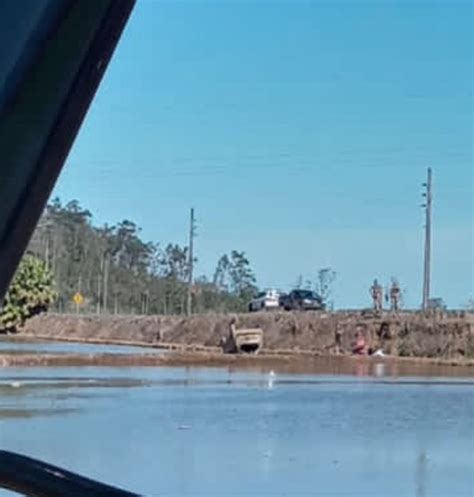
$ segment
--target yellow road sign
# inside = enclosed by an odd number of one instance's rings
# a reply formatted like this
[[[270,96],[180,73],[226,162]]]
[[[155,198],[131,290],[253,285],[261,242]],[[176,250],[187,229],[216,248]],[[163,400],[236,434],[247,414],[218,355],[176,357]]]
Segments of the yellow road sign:
[[[73,296],[73,300],[75,304],[79,306],[79,305],[83,304],[84,300],[84,298],[82,294],[78,292]]]

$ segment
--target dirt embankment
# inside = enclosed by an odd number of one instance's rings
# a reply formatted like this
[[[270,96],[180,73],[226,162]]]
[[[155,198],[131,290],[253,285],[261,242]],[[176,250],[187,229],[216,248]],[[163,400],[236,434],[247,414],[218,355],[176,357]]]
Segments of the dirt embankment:
[[[228,336],[230,320],[237,317],[237,327],[260,327],[264,333],[264,351],[284,353],[293,352],[323,355],[349,354],[356,330],[365,335],[370,347],[375,350],[381,348],[388,354],[401,357],[419,357],[449,360],[474,360],[474,313],[450,312],[435,314],[416,312],[374,314],[370,312],[355,312],[320,313],[312,312],[288,313],[284,312],[231,315],[204,315],[187,318],[172,316],[109,316],[63,315],[47,314],[30,320],[20,334],[44,338],[80,341],[128,344],[174,348],[191,348],[209,350],[218,350],[222,337]]]

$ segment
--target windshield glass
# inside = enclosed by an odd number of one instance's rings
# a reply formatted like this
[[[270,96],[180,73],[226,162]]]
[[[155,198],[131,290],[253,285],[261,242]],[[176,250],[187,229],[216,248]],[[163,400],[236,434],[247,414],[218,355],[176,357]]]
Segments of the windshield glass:
[[[310,299],[314,299],[316,298],[316,294],[314,292],[308,291],[301,291],[300,290],[299,295],[301,298]]]

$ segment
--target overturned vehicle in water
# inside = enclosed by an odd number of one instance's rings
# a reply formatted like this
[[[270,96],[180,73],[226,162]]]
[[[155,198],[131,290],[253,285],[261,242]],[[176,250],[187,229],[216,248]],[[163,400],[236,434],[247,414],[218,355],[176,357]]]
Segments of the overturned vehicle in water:
[[[221,342],[222,348],[224,353],[251,353],[255,354],[259,352],[263,345],[263,330],[260,328],[236,328],[236,324],[235,320],[232,320],[229,326],[229,333],[227,337],[223,337]]]

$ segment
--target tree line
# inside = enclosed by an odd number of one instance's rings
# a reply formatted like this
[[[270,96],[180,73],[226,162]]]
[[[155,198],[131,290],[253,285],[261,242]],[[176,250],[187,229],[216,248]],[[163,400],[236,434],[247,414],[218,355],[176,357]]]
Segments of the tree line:
[[[128,314],[185,314],[190,266],[189,247],[174,243],[163,245],[143,240],[140,228],[131,220],[124,220],[116,224],[94,225],[92,213],[75,200],[64,203],[58,198],[54,198],[47,206],[39,222],[29,245],[28,252],[43,260],[53,277],[56,285],[57,299],[50,309],[57,312],[72,312],[76,309],[72,298],[77,292],[85,297],[80,309],[84,312]],[[222,255],[217,262],[215,270],[210,278],[203,275],[196,277],[191,289],[193,311],[199,313],[214,312],[237,312],[245,310],[249,300],[257,291],[255,274],[244,252],[233,249],[229,254]]]

